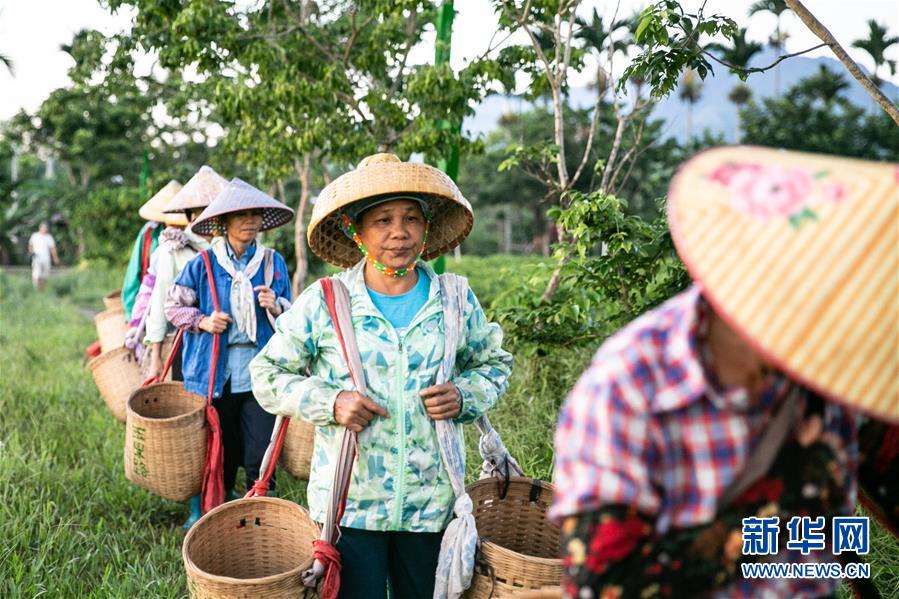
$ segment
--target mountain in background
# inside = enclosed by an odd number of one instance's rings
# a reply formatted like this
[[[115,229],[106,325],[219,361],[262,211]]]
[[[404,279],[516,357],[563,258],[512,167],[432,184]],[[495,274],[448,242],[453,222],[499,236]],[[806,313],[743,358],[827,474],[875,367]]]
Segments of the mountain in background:
[[[728,98],[728,94],[740,80],[725,67],[715,64],[714,76],[708,76],[703,82],[702,95],[693,108],[693,135],[699,135],[705,130],[722,135],[729,142],[734,142],[737,123],[737,108]],[[869,110],[880,109],[860,85],[836,59],[825,57],[809,58],[800,55],[780,62],[780,90],[782,94],[803,79],[814,75],[821,65],[833,72],[841,74],[850,86],[842,95],[854,104]],[[465,119],[463,127],[472,137],[495,129],[502,114],[509,111],[517,112],[529,110],[530,104],[517,97],[495,95],[487,98],[478,105],[474,115]],[[674,137],[681,142],[686,138],[687,107],[675,91],[654,108],[651,119],[664,119],[666,136]],[[773,69],[766,72],[751,74],[745,83],[752,89],[754,101],[775,95],[775,74]],[[583,108],[592,106],[595,99],[594,92],[586,87],[570,89],[569,101],[571,105]],[[777,59],[772,49],[767,49],[755,56],[750,66],[761,67],[770,64]],[[899,87],[891,83],[884,83],[881,89],[894,101],[899,101]]]

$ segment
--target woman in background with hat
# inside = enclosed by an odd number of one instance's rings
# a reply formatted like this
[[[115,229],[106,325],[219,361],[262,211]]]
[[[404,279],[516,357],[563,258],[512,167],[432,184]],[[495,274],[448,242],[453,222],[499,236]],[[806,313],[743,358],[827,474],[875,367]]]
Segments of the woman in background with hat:
[[[172,182],[177,186],[177,182],[171,181],[139,208],[139,214],[146,222],[139,231],[134,243],[122,285],[121,297],[125,314],[125,321],[130,323],[133,308],[144,277],[149,269],[151,256],[158,244],[158,239],[163,230],[159,225],[164,222],[166,218],[163,210],[173,195]]]
[[[211,168],[204,165],[170,201],[164,211],[168,215],[177,215],[183,218],[186,227],[168,227],[160,237],[160,246],[154,256],[156,262],[155,276],[145,328],[144,344],[149,345],[150,359],[149,375],[159,378],[164,366],[162,345],[171,328],[165,314],[165,301],[168,291],[183,268],[198,252],[209,248],[208,238],[197,235],[188,224],[193,222],[211,201],[225,189],[228,182]],[[172,364],[173,380],[181,380],[181,356],[177,355]]]
[[[702,152],[680,168],[669,193],[669,220],[676,247],[696,284],[633,322],[606,341],[563,405],[555,442],[555,503],[549,515],[562,525],[563,589],[565,597],[833,597],[840,578],[817,575],[813,578],[743,577],[742,565],[754,561],[837,566],[834,518],[855,513],[857,482],[870,483],[874,502],[899,504],[899,437],[876,424],[866,433],[883,442],[866,457],[875,466],[859,478],[858,409],[892,422],[899,419],[899,316],[897,272],[899,253],[897,166],[762,148],[730,147]],[[807,528],[798,516],[823,517],[819,523]],[[777,517],[770,534],[760,518]],[[899,512],[882,509],[897,524]]]
[[[273,332],[269,317],[277,317],[290,306],[290,282],[285,261],[279,253],[263,246],[256,238],[258,233],[288,223],[294,211],[249,184],[235,177],[191,226],[195,234],[215,236],[208,254],[220,310],[216,312],[203,256],[196,256],[186,265],[169,290],[165,304],[166,316],[171,323],[184,331],[182,368],[185,390],[206,396],[211,376],[213,382],[213,404],[220,417],[224,455],[224,489],[233,489],[239,465],[244,467],[248,489],[258,477],[260,465],[273,428],[274,417],[260,407],[252,393],[248,363],[268,341]],[[223,335],[215,368],[210,369],[214,334]],[[267,284],[267,272],[272,278]]]
[[[388,584],[398,599],[432,597],[442,535],[453,514],[454,493],[440,454],[434,420],[444,419],[468,423],[492,408],[507,388],[512,356],[501,348],[502,334],[498,325],[489,323],[474,294],[468,289],[454,375],[447,384],[434,385],[443,354],[444,320],[438,277],[424,260],[441,255],[461,243],[472,227],[471,207],[448,176],[433,167],[400,161],[395,155],[381,154],[364,159],[357,169],[337,178],[318,196],[307,234],[312,251],[329,262],[349,269],[336,276],[349,291],[354,332],[365,375],[368,397],[355,392],[320,284],[311,285],[277,324],[277,334],[251,363],[254,393],[267,411],[311,422],[316,428],[308,497],[312,518],[324,523],[344,427],[358,433],[358,447],[337,544],[342,563],[340,593],[342,599],[386,597]]]

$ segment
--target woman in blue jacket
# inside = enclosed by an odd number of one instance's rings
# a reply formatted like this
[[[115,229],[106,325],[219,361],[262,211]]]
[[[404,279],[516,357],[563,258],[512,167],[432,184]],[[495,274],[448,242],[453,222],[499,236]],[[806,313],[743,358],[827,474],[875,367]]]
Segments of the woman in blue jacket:
[[[182,372],[186,391],[206,396],[213,376],[213,405],[220,416],[224,454],[224,489],[234,489],[238,466],[244,465],[248,489],[258,477],[261,462],[272,432],[275,417],[262,409],[252,394],[248,364],[272,336],[274,319],[290,307],[290,282],[285,261],[279,253],[263,246],[256,238],[258,233],[284,224],[292,218],[293,210],[236,177],[198,218],[193,227],[194,233],[215,236],[208,254],[220,310],[216,312],[203,256],[197,255],[186,265],[168,292],[165,307],[167,319],[184,332]],[[189,528],[201,514],[199,496],[191,499],[191,514],[184,526]],[[221,335],[218,357],[213,370],[211,365],[214,333]]]

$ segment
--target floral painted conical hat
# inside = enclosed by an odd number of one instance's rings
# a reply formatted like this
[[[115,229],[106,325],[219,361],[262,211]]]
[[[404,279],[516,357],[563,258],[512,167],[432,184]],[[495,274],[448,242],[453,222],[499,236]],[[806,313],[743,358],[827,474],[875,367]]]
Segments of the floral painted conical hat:
[[[899,165],[763,148],[737,146],[713,149],[696,155],[680,168],[669,190],[669,226],[679,254],[715,310],[755,349],[790,376],[827,397],[888,420],[899,421]]]

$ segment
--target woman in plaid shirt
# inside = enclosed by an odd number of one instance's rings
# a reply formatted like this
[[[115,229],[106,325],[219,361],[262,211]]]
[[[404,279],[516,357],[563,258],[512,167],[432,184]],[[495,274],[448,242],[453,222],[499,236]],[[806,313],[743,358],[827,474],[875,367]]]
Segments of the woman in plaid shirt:
[[[899,518],[899,433],[874,420],[865,421],[860,456],[858,426],[862,416],[840,404],[869,408],[864,399],[829,388],[830,362],[803,380],[783,373],[804,369],[794,356],[808,351],[804,346],[784,358],[763,327],[743,326],[748,322],[736,307],[754,299],[753,268],[757,262],[764,278],[777,267],[755,257],[741,266],[741,256],[695,254],[703,230],[690,230],[690,201],[680,203],[677,192],[697,171],[712,197],[696,198],[698,185],[690,185],[691,199],[711,214],[717,201],[751,222],[724,233],[738,253],[751,254],[740,242],[740,231],[759,237],[751,225],[780,227],[786,246],[772,249],[772,262],[804,243],[793,231],[809,224],[776,222],[776,210],[760,215],[759,201],[783,201],[784,178],[802,192],[803,211],[818,208],[829,180],[799,186],[800,167],[839,173],[832,160],[798,154],[793,172],[776,165],[785,154],[752,149],[752,162],[734,152],[748,153],[746,148],[708,152],[684,166],[672,188],[671,224],[678,250],[698,284],[641,317],[606,341],[563,405],[556,437],[556,501],[549,515],[563,525],[564,595],[583,599],[629,597],[816,597],[833,595],[839,579],[743,579],[739,563],[762,558],[743,555],[742,518],[779,516],[782,532],[774,563],[835,561],[830,544],[830,518],[854,514],[859,481],[872,508],[894,532]],[[794,516],[825,516],[828,547],[808,554],[786,549],[786,523]],[[853,295],[871,310],[884,305],[881,323],[895,322],[887,288],[874,289],[868,303],[868,279],[861,278]],[[871,387],[882,374],[888,397],[874,413],[895,421],[898,401],[889,370],[872,374]],[[754,191],[756,203],[746,210],[745,189],[733,188],[741,174],[752,175],[751,186],[778,176],[777,185]],[[761,302],[768,322],[791,310],[790,300]],[[783,408],[783,434],[776,443],[760,442]],[[734,262],[724,276],[742,272],[729,289],[715,274],[715,268],[729,259]],[[887,253],[894,240],[877,235],[853,239],[854,243],[883,243]],[[798,307],[821,297],[796,289]],[[860,361],[855,377],[867,376],[872,359]],[[899,339],[870,351],[895,353]],[[839,273],[839,265],[821,257],[820,262]],[[800,339],[814,339],[817,322]],[[842,401],[826,401],[809,387]],[[879,172],[889,192],[889,172]],[[786,326],[772,337],[790,335]],[[759,471],[754,476],[744,475],[748,467]],[[850,311],[837,312],[837,317],[849,318]],[[721,212],[712,221],[725,222]],[[858,202],[878,200],[867,195]]]

